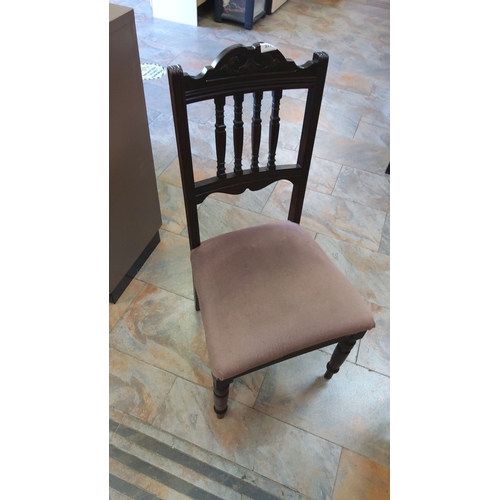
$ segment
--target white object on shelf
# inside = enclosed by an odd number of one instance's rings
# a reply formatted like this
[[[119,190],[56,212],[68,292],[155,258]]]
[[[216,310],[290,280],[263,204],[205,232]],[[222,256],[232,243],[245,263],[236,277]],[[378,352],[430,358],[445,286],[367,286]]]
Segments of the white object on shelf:
[[[272,0],[271,3],[271,13],[274,13],[278,8],[284,4],[287,0]]]
[[[153,17],[174,22],[185,24],[193,26],[197,26],[198,22],[197,7],[206,0],[151,0],[151,4]]]

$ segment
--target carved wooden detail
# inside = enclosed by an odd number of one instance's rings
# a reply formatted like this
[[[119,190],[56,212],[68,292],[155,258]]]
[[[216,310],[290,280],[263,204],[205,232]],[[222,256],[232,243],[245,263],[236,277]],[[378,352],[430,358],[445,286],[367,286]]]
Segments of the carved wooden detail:
[[[291,67],[297,67],[293,61],[287,60],[279,50],[267,44],[257,43],[248,47],[240,45],[236,48],[234,48],[227,54],[222,53],[212,64],[213,71],[218,73],[220,77],[235,76],[243,76],[249,74],[257,74],[262,72],[277,71],[290,71]]]

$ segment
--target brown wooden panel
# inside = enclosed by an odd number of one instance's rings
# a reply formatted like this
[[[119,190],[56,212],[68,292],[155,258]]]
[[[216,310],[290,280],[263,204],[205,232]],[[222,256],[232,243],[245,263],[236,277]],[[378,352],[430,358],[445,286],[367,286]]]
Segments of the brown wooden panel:
[[[110,4],[109,75],[109,239],[109,288],[110,294],[128,272],[155,235],[161,225],[161,218],[142,80],[133,9]]]

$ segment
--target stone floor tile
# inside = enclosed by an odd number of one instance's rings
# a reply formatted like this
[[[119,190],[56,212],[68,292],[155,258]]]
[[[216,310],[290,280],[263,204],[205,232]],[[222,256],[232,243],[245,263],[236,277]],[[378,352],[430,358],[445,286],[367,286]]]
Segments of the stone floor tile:
[[[336,182],[341,169],[341,164],[336,163],[313,156],[309,173],[307,189],[330,195],[333,191]]]
[[[207,387],[212,387],[212,379],[201,318],[201,314],[195,310],[193,301],[150,285],[146,285],[112,331],[110,337],[111,346],[144,362]],[[253,406],[265,376],[265,370],[261,370],[237,379],[231,388],[231,397],[248,406]]]
[[[170,116],[172,112],[171,103],[168,87],[162,82],[160,83],[153,80],[146,80],[143,84],[147,109],[160,114],[156,117],[161,119],[160,115],[163,114],[163,118]],[[162,138],[161,131],[155,134],[155,140],[158,140],[164,144],[169,145],[168,141],[170,137],[166,134]],[[172,150],[176,149],[175,137],[174,140],[170,145]],[[149,122],[150,133],[154,129],[152,126],[153,122]],[[173,133],[173,126],[172,129],[167,131],[171,136]],[[162,125],[159,121],[154,127],[159,127]]]
[[[109,500],[131,500],[131,497],[125,495],[111,488],[109,490]]]
[[[329,359],[329,355],[321,351],[314,352],[280,363],[269,368],[255,406],[256,409],[266,414],[370,458],[384,465],[389,464],[389,378],[346,361],[332,379],[328,381],[324,378],[324,368]]]
[[[330,442],[279,421],[238,403],[230,400],[228,412],[224,418],[219,420],[212,409],[213,403],[212,391],[181,379],[177,379],[162,410],[154,422],[154,426],[172,433],[179,437],[287,486],[313,498],[331,498],[340,451],[340,447]]]
[[[145,38],[143,37],[138,40],[140,59],[142,64],[150,62],[166,67],[171,64],[174,59],[179,56],[181,50],[172,46],[167,47],[160,41],[151,39],[151,37]],[[152,35],[153,38],[159,37],[162,38],[162,33],[158,32]],[[149,83],[153,80],[145,80]],[[162,78],[166,78],[165,74]]]
[[[347,108],[347,109],[339,107],[337,103],[333,103],[326,101],[322,103],[320,116],[318,125],[318,129],[329,133],[333,133],[337,135],[353,138],[355,134],[362,115],[359,111]]]
[[[384,174],[376,174],[351,167],[343,166],[336,183],[332,194],[336,197],[359,203],[365,206],[386,212],[390,211],[390,180],[388,176]]]
[[[220,193],[212,194],[211,198],[246,210],[260,214],[272,193],[276,183],[274,183],[258,191],[253,191],[247,190],[239,195],[235,195]]]
[[[189,124],[191,150],[192,154],[206,159],[207,160],[212,159],[216,163],[217,156],[215,146],[215,140],[214,127],[209,123],[202,124],[192,121]],[[231,143],[228,137],[227,141],[229,145]]]
[[[211,373],[208,367],[208,359],[200,314],[195,311],[193,301],[150,285],[146,285],[110,334],[110,345],[121,352],[126,353],[146,363],[179,376],[184,377],[210,387],[212,383]]]
[[[308,179],[307,189],[330,195],[332,192],[341,169],[342,165],[317,157],[313,155],[310,168]],[[276,158],[277,164],[296,164],[298,153],[299,152],[283,148],[277,150]]]
[[[172,144],[168,145],[162,143],[155,141],[157,142],[152,142],[152,147],[153,157],[155,172],[156,177],[160,176],[167,167],[177,156],[177,150]]]
[[[328,85],[337,88],[359,93],[365,95],[370,95],[374,82],[373,78],[366,77],[355,73],[331,70],[329,69],[326,80]]]
[[[389,376],[390,372],[390,310],[372,303],[369,303],[375,319],[376,327],[366,333],[364,337],[360,342],[356,363],[364,367],[382,374]]]
[[[119,431],[120,435],[127,436],[127,439],[147,447],[151,450],[164,455],[171,455],[177,453],[183,454],[176,459],[182,463],[190,466],[196,470],[205,469],[205,474],[226,484],[233,483],[233,488],[237,491],[246,492],[254,498],[262,498],[262,491],[281,499],[292,500],[306,500],[301,494],[246,468],[191,443],[165,431],[149,425],[131,416],[125,416]],[[144,443],[147,438],[153,438],[153,443]],[[168,446],[167,451],[162,447]]]
[[[390,129],[388,124],[367,119],[363,117],[361,119],[355,134],[354,139],[373,144],[383,146],[390,147]]]
[[[217,164],[215,159],[200,157],[196,155],[193,155],[193,171],[195,182],[212,177],[216,176]],[[179,188],[182,188],[182,184],[178,157],[176,156],[173,161],[169,164],[160,177],[162,181]]]
[[[109,418],[111,422],[110,421],[109,436],[111,438],[117,427],[122,420],[126,414],[123,412],[111,406],[109,406]]]
[[[157,180],[157,184],[162,222],[162,229],[166,230],[172,233],[180,234],[186,226],[186,219],[182,189],[178,187],[170,185],[162,180],[162,175]]]
[[[384,173],[389,161],[389,148],[368,143],[347,137],[340,136],[323,130],[318,130],[317,133],[314,151],[315,156],[347,166],[381,174]]]
[[[168,500],[187,500],[193,497],[187,496],[151,478],[146,474],[141,473],[132,468],[127,466],[116,460],[110,458],[109,462],[110,480],[110,500],[113,498],[120,499],[141,499],[156,500],[156,498]],[[118,493],[114,488],[122,490]]]
[[[214,121],[215,113],[215,107],[213,101],[202,101],[193,103],[188,106],[188,118],[190,122],[202,124],[206,124],[211,121]]]
[[[149,125],[157,118],[158,118],[161,113],[160,111],[148,109],[147,108],[148,124]]]
[[[190,299],[194,298],[193,294],[192,275],[189,253],[189,243],[188,238],[183,236],[174,234],[168,231],[160,230],[160,242],[136,276],[136,279],[156,286]]]
[[[109,406],[109,418],[113,420],[118,423],[120,423],[123,418],[126,414],[120,410],[117,409],[111,406]]]
[[[177,155],[177,151],[173,125],[171,114],[171,108],[170,111],[160,113],[158,116],[149,126],[155,171],[157,178]],[[146,93],[146,101],[150,109],[154,110],[155,108],[153,103],[158,102],[158,98],[153,98],[151,105],[148,102],[148,96]]]
[[[203,241],[209,238],[235,230],[276,221],[273,218],[234,206],[208,197],[198,208],[201,240]],[[183,234],[187,235],[187,230]]]
[[[131,485],[146,491],[149,486],[151,479],[143,474],[142,474],[111,458],[109,460],[109,471],[110,475],[114,476]],[[134,488],[127,487],[127,485],[123,485],[118,482],[120,488],[123,492],[122,494],[129,493],[133,497],[125,496],[125,498],[133,498],[135,490]],[[109,483],[113,484],[112,479]]]
[[[390,213],[387,213],[382,234],[381,242],[380,243],[379,252],[384,253],[382,254],[390,255]]]
[[[144,283],[135,279],[134,278],[124,291],[115,304],[109,302],[109,329],[111,330],[125,312],[138,293],[140,292],[144,285]]]
[[[145,489],[157,495],[168,485],[174,483],[177,488],[181,490],[180,493],[185,494],[192,498],[190,494],[194,488],[195,495],[200,490],[211,494],[218,498],[230,500],[240,500],[241,494],[201,473],[176,461],[165,457],[141,445],[130,441],[116,433],[111,440],[113,451],[118,459],[129,464],[134,468],[144,470],[143,475],[137,470],[137,474],[151,477],[151,481]]]
[[[304,115],[305,103],[301,100],[289,97],[284,94],[280,102],[280,120],[291,122],[293,123],[302,124]]]
[[[301,221],[301,225],[307,229],[318,233],[336,237],[342,240],[373,250],[378,250],[386,214],[379,210],[369,208],[354,202],[312,191],[306,191]],[[261,214],[281,220],[286,219],[288,211],[289,202],[292,189],[291,184],[285,181],[279,181]]]
[[[175,379],[173,375],[114,349],[110,349],[110,379],[109,383],[110,397],[110,404],[114,407],[152,424],[156,416],[159,405],[163,402]]]
[[[347,277],[366,300],[387,308],[390,308],[390,258],[386,255],[376,252],[330,237],[320,234],[315,237],[317,242],[330,257],[335,264]]]
[[[349,450],[344,448],[342,452],[333,498],[333,500],[389,500],[390,496],[390,473],[389,468],[368,459]]]

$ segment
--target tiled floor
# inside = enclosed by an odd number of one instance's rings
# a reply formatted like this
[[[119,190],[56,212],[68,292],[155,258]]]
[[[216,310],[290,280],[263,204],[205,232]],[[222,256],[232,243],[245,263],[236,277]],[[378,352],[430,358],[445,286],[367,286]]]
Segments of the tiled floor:
[[[179,176],[167,78],[144,82],[163,222],[161,242],[116,305],[110,305],[110,498],[220,498],[224,499],[297,498],[338,500],[389,499],[389,176],[384,174],[389,158],[389,0],[290,0],[274,14],[256,23],[252,31],[245,31],[241,25],[213,23],[211,11],[201,14],[198,28],[153,19],[147,0],[121,0],[117,2],[135,9],[141,61],[161,64],[180,63],[187,72],[197,73],[225,48],[234,43],[269,42],[298,62],[306,62],[315,50],[326,51],[330,57],[326,89],[302,223],[368,301],[378,325],[357,345],[338,374],[328,384],[322,377],[331,348],[308,354],[241,378],[231,390],[228,416],[218,421],[212,410],[211,379],[200,316],[194,308],[186,226]],[[284,218],[290,189],[283,181],[258,193],[246,193],[238,197],[218,195],[207,199],[199,210],[203,239],[232,229]],[[202,159],[213,158],[212,107],[200,104],[190,116],[194,126],[193,145],[201,172],[216,168]],[[293,154],[298,142],[297,116],[293,106],[305,97],[303,93],[292,93],[284,99],[280,143],[282,163]]]

